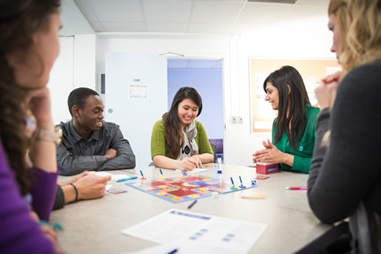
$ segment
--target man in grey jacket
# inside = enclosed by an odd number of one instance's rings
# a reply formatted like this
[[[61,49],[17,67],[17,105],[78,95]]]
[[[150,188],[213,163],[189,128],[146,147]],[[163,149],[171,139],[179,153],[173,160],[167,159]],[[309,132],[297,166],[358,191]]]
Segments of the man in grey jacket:
[[[88,88],[81,87],[74,90],[70,93],[68,100],[68,106],[72,117],[71,121],[65,123],[61,122],[58,126],[62,129],[63,133],[62,141],[57,148],[57,161],[60,174],[68,176],[78,174],[84,171],[98,171],[134,168],[136,164],[135,157],[128,140],[124,138],[117,124],[109,122],[105,122],[103,113],[104,107],[103,101],[97,92]]]

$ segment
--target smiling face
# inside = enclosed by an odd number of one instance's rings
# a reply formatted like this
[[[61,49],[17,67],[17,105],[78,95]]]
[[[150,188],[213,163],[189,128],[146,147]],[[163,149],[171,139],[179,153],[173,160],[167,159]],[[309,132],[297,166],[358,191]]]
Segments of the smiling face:
[[[86,101],[85,108],[81,109],[76,106],[73,107],[73,114],[74,126],[78,133],[84,138],[88,138],[90,134],[94,131],[98,131],[103,125],[104,114],[103,116],[104,105],[102,99],[97,95],[90,95]]]
[[[266,85],[266,93],[265,100],[271,103],[272,109],[274,110],[278,110],[279,102],[279,93],[278,89],[274,86],[273,85],[271,82],[267,82]]]
[[[335,15],[331,14],[330,13],[329,18],[328,27],[331,32],[332,30],[333,36],[333,40],[331,48],[331,52],[337,53],[336,54],[336,58],[339,59],[340,52],[341,48],[341,36],[339,27],[337,24],[336,18]]]
[[[178,104],[178,117],[182,127],[183,128],[191,123],[197,116],[199,111],[199,107],[193,101],[193,100],[186,98],[188,99],[185,99]]]

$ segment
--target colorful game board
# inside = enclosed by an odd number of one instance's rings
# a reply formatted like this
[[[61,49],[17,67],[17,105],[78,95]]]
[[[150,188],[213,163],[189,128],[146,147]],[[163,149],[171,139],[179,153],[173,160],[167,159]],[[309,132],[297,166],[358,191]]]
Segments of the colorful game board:
[[[201,175],[193,175],[191,176],[183,176],[168,178],[149,180],[137,180],[139,181],[124,183],[127,185],[173,203],[179,203],[207,197],[211,197],[215,193],[223,194],[255,187],[255,185],[242,187],[238,186],[232,189],[232,185],[219,180],[219,179]]]

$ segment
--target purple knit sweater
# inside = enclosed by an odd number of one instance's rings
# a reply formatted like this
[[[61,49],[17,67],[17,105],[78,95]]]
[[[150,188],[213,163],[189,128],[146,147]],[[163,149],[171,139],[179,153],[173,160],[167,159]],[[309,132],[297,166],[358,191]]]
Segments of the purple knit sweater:
[[[13,175],[13,171],[10,169],[4,149],[0,141],[0,232],[0,253],[4,254],[13,253],[11,254],[24,253],[55,253],[54,248],[50,240],[45,237],[42,232],[39,225],[30,217],[30,210],[27,204],[20,195]],[[34,210],[42,220],[48,220],[54,199],[55,195],[57,174],[51,173],[46,173],[38,169],[34,169],[35,175],[31,192],[33,201],[32,204]]]

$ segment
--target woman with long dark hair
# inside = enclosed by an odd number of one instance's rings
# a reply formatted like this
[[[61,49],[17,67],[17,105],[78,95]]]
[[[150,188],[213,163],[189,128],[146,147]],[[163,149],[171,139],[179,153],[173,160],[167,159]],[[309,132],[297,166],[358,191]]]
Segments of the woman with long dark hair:
[[[50,99],[49,92],[46,87],[50,71],[59,51],[58,32],[61,26],[59,11],[60,0],[14,0],[0,2],[0,131],[0,204],[0,229],[0,253],[54,253],[59,250],[54,232],[45,227],[40,227],[30,212],[34,211],[41,220],[48,220],[55,196],[57,174],[56,153],[56,144],[60,137],[55,131],[51,113]]]
[[[315,136],[315,129],[316,119],[319,109],[311,106],[303,80],[299,72],[293,66],[284,66],[281,68],[271,73],[265,80],[263,86],[266,93],[265,99],[271,103],[273,109],[278,111],[277,118],[274,119],[272,131],[272,144],[269,140],[263,142],[265,149],[257,151],[253,154],[253,159],[254,163],[259,162],[275,164],[280,163],[280,169],[304,173],[308,173],[310,168],[310,163],[313,151]]]
[[[184,87],[179,89],[174,98],[170,110],[162,116],[162,120],[157,121],[153,128],[151,139],[151,154],[154,165],[161,168],[172,169],[192,170],[197,167],[202,167],[202,163],[213,162],[213,152],[206,133],[205,129],[201,123],[195,120],[200,114],[202,110],[202,99],[198,92],[193,87]]]

